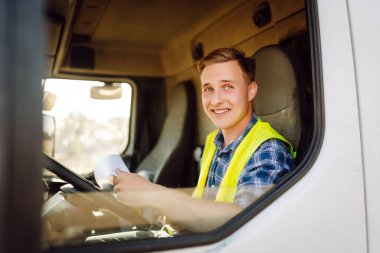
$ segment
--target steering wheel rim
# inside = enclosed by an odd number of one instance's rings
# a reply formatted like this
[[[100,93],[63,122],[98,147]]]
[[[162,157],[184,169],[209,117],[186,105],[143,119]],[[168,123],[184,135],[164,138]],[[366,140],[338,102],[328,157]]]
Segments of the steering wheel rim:
[[[85,192],[103,192],[100,188],[90,181],[78,174],[61,164],[51,157],[43,153],[43,166],[49,171],[55,174],[60,178],[65,181],[73,185],[78,191]],[[149,225],[150,227],[150,222],[143,217],[136,211],[124,205],[123,205],[114,198],[107,196],[107,194],[100,194],[92,195],[91,193],[92,198],[97,202],[109,208],[113,212],[124,219],[129,222],[132,220],[134,225],[140,226],[145,225]]]

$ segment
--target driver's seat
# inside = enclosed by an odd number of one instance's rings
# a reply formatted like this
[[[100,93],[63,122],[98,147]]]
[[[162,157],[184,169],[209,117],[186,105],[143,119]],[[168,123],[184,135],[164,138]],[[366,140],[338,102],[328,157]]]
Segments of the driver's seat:
[[[254,102],[254,109],[261,119],[270,123],[272,127],[292,143],[294,149],[297,149],[301,133],[300,118],[297,87],[297,81],[296,72],[290,59],[283,49],[276,45],[273,45],[262,48],[253,55],[256,61],[256,79],[258,86],[258,92]]]

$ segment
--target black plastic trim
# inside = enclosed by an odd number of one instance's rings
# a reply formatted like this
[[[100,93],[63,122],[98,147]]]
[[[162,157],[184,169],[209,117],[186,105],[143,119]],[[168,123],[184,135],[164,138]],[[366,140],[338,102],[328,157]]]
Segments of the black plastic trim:
[[[0,123],[0,235],[0,252],[40,252],[41,244],[41,221],[42,189],[41,178],[42,126],[41,103],[42,99],[41,78],[43,71],[43,47],[44,43],[42,1],[36,0],[16,0],[10,1],[0,0]]]

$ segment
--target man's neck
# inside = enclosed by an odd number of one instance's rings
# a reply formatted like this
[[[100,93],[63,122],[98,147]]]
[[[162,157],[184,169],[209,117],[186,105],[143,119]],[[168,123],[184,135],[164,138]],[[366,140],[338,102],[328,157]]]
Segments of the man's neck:
[[[221,129],[223,135],[224,141],[223,147],[225,147],[232,143],[235,140],[241,135],[248,125],[250,121],[253,116],[253,112],[248,114],[247,115],[247,116],[242,119],[242,120],[232,127],[227,129]]]

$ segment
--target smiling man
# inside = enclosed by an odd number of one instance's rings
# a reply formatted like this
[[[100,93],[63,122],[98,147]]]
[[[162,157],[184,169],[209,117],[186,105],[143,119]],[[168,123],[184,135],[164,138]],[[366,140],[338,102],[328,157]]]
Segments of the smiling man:
[[[203,58],[199,63],[198,68],[201,75],[203,109],[218,129],[207,137],[205,150],[202,160],[201,173],[194,196],[199,197],[213,198],[219,201],[232,202],[242,207],[249,205],[256,198],[251,186],[274,185],[283,176],[294,167],[291,144],[266,123],[262,122],[254,112],[253,101],[259,88],[255,80],[255,62],[253,58],[245,57],[244,53],[234,48],[221,48],[215,50]],[[206,183],[206,193],[202,193]],[[220,188],[216,195],[215,188]]]
[[[244,53],[234,48],[221,48],[213,51],[201,60],[198,66],[201,77],[203,110],[218,129],[207,136],[201,167],[201,171],[197,187],[192,196],[154,184],[135,174],[118,171],[114,181],[114,189],[117,194],[119,201],[126,205],[139,208],[150,207],[165,215],[171,220],[189,230],[196,231],[207,231],[218,227],[254,201],[257,197],[255,189],[275,184],[294,167],[291,144],[271,127],[268,123],[262,122],[254,112],[253,101],[258,90],[258,86],[255,81],[255,61],[251,58],[245,57]]]

